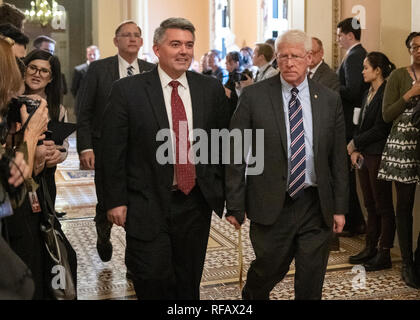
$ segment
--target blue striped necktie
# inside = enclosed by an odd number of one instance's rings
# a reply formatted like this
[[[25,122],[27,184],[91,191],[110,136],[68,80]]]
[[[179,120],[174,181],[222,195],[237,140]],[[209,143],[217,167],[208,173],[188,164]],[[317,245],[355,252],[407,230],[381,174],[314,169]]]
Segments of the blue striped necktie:
[[[290,136],[291,142],[291,165],[289,185],[288,191],[291,198],[298,199],[305,187],[306,163],[305,141],[305,137],[302,106],[298,98],[299,91],[296,87],[291,90],[292,96],[289,105]]]
[[[133,66],[129,66],[127,69],[127,76],[132,76],[134,73],[134,68]]]

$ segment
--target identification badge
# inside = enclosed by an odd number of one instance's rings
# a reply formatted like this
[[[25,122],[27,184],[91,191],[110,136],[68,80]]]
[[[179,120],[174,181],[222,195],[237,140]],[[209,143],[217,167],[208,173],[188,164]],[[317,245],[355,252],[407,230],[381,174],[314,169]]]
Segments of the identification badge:
[[[11,216],[13,215],[13,211],[9,197],[9,196],[6,192],[4,201],[0,206],[0,219]]]
[[[38,198],[37,193],[35,192],[28,192],[29,200],[32,208],[32,212],[35,213],[39,213],[42,211],[41,208]]]

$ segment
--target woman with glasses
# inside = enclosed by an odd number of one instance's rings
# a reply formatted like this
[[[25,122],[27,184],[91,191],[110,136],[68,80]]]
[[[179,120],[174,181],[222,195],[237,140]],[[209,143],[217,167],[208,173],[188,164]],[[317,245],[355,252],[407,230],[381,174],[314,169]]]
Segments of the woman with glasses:
[[[60,104],[61,92],[61,68],[58,58],[45,51],[39,50],[34,50],[28,54],[24,61],[26,66],[26,70],[24,78],[26,90],[25,91],[26,94],[35,94],[40,96],[48,102],[49,117],[51,121],[60,122],[67,122],[67,113],[65,108]],[[40,148],[35,166],[36,175],[45,169],[45,176],[52,201],[55,205],[56,192],[55,173],[57,164],[62,163],[66,159],[68,151],[68,141],[64,140],[63,145],[56,145],[53,140],[43,141],[43,148]]]
[[[383,117],[386,122],[394,122],[384,150],[378,178],[389,181],[394,181],[397,193],[396,222],[400,249],[403,262],[402,269],[402,278],[407,285],[414,288],[420,288],[420,234],[417,243],[417,249],[413,260],[413,214],[416,186],[420,181],[418,152],[419,144],[419,130],[411,123],[413,109],[420,97],[420,32],[414,32],[409,35],[406,41],[406,45],[413,60],[410,66],[398,69],[391,74],[385,89],[383,105]]]

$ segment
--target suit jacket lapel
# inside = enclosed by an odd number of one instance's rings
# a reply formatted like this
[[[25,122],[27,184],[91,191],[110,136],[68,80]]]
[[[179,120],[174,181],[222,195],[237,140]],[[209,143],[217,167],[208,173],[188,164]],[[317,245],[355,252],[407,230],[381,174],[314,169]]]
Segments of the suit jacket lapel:
[[[109,69],[112,79],[113,82],[120,79],[119,70],[119,66],[118,55],[117,55],[111,60],[110,67],[110,71]]]
[[[153,112],[161,129],[166,129],[170,128],[163,93],[162,87],[157,68],[151,72],[147,74],[148,79],[147,80],[147,91],[149,96],[149,100],[153,110]]]
[[[274,77],[271,83],[269,96],[271,97],[272,106],[276,119],[277,125],[279,132],[283,149],[287,158],[288,153],[287,148],[287,136],[285,122],[284,109],[283,102],[282,87],[280,77]]]
[[[316,159],[318,152],[320,132],[322,126],[318,124],[322,123],[321,116],[321,110],[322,106],[320,104],[320,95],[318,91],[314,87],[313,82],[311,79],[309,82],[309,87],[311,103],[313,123],[313,141],[314,155],[315,159]]]
[[[192,73],[187,71],[187,78],[191,97],[193,116],[193,128],[204,128],[204,119],[205,111],[200,109],[203,108],[204,104],[203,100],[204,94],[203,90],[205,89],[196,81],[193,81],[192,77],[194,76]]]

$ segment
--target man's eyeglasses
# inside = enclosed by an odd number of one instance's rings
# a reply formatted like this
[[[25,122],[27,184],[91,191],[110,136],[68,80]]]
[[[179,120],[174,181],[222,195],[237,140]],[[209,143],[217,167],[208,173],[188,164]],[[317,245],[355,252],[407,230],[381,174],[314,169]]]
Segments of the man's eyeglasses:
[[[292,60],[294,62],[304,59],[307,55],[306,53],[304,56],[300,56],[292,54],[293,55],[279,55],[278,57],[280,62],[288,62],[288,60]]]
[[[122,33],[117,36],[119,37],[128,38],[132,38],[132,37],[140,39],[138,38],[141,38],[141,34],[139,33]]]
[[[39,68],[34,65],[30,64],[27,68],[26,70],[29,75],[35,75],[38,71],[40,76],[41,77],[45,79],[51,76],[51,72],[49,69],[43,68]]]
[[[414,53],[418,51],[420,47],[420,46],[413,46],[410,48],[410,52]]]

